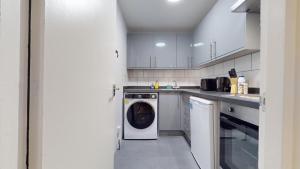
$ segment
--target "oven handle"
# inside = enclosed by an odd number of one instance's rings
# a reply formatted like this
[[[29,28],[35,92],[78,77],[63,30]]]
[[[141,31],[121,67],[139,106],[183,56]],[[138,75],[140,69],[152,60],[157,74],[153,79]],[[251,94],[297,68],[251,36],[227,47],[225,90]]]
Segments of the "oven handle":
[[[249,123],[228,115],[225,116],[221,114],[220,119],[220,123],[224,123],[237,129],[245,134],[255,138],[258,139],[259,135],[258,134],[259,130],[258,127]],[[236,121],[234,121],[233,122],[230,118],[234,119]],[[238,122],[243,124],[238,124],[236,123]],[[226,117],[227,116],[229,117]]]

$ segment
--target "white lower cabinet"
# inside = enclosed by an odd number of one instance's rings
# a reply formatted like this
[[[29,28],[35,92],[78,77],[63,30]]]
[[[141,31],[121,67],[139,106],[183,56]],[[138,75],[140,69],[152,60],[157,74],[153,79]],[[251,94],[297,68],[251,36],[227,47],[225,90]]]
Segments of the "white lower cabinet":
[[[160,93],[159,98],[159,130],[165,130],[170,131],[174,130],[177,131],[181,130],[181,126],[180,107],[180,95],[176,93]]]
[[[206,100],[201,98],[191,97],[190,99],[191,107],[190,112],[191,110],[191,150],[194,157],[201,169],[215,169],[215,152],[214,129],[214,115],[216,107],[216,102]]]

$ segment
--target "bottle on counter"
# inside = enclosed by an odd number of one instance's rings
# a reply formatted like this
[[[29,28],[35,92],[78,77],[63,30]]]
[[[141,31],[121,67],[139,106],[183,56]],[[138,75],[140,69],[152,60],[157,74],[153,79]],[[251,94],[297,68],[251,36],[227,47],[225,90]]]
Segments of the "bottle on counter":
[[[243,94],[248,94],[249,93],[248,90],[249,86],[248,83],[244,83],[243,88]]]
[[[151,88],[153,90],[155,87],[155,85],[153,81],[150,86],[150,90]]]
[[[160,81],[156,80],[154,87],[156,90],[159,89],[160,85],[159,86],[159,82]]]
[[[244,85],[246,82],[246,80],[244,76],[239,76],[238,81],[238,94],[244,94]]]
[[[238,93],[238,78],[230,78],[231,88],[231,89],[230,93],[235,95],[236,94]]]

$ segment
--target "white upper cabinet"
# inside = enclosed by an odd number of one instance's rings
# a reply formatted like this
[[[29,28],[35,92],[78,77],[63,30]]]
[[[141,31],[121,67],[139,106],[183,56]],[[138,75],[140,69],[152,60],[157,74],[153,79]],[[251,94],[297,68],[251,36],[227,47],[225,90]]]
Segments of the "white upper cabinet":
[[[243,48],[245,45],[245,31],[246,17],[246,13],[234,13],[231,11],[231,7],[235,2],[237,0],[219,0],[214,7],[214,12],[218,18],[219,21],[215,31],[216,31],[216,37],[214,45],[214,51],[216,51],[215,56],[218,57],[239,49]]]
[[[218,0],[212,8],[201,21],[201,22],[191,34],[187,33],[133,33],[128,35],[128,69],[179,69],[198,68],[215,64],[215,63],[246,55],[260,50],[260,15],[253,13],[234,13],[230,10],[232,6],[237,0]]]
[[[151,60],[154,56],[154,49],[153,38],[152,34],[146,33],[136,33],[132,34],[129,34],[128,37],[128,55],[127,64],[128,68],[151,68],[152,65]]]
[[[190,33],[178,33],[177,36],[177,68],[191,68],[192,50],[192,34]]]
[[[260,46],[260,27],[259,20],[260,16],[259,14],[241,13],[234,13],[231,11],[231,7],[237,0],[220,0],[215,6],[216,16],[218,16],[219,23],[216,29],[216,37],[214,46],[216,54],[216,57],[220,57],[225,56],[229,54],[239,52],[243,50],[247,50],[251,51],[259,50]]]
[[[208,14],[202,21],[195,30],[194,32],[193,49],[193,59],[192,63],[193,67],[195,67],[202,64],[207,62],[213,59],[213,42],[215,38],[216,30],[216,17],[212,14],[214,13],[208,13]]]
[[[176,68],[176,33],[154,33],[154,58],[155,68]]]
[[[165,33],[128,33],[128,46],[127,65],[128,69],[186,69],[191,67],[192,47],[191,49],[192,37],[190,33],[169,33],[163,32]]]
[[[242,56],[254,52],[259,51],[260,43],[260,29],[259,14],[241,13],[234,13],[231,11],[231,7],[237,0],[218,0],[214,6],[194,31],[193,67],[200,67],[204,65],[212,64],[217,61],[225,60],[234,57]]]

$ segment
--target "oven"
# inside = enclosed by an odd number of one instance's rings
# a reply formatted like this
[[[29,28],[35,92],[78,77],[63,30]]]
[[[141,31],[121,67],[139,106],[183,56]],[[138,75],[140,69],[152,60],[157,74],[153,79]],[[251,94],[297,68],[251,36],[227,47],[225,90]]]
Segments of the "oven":
[[[220,125],[220,169],[258,169],[258,152],[259,130],[259,110],[242,106],[221,102]]]

